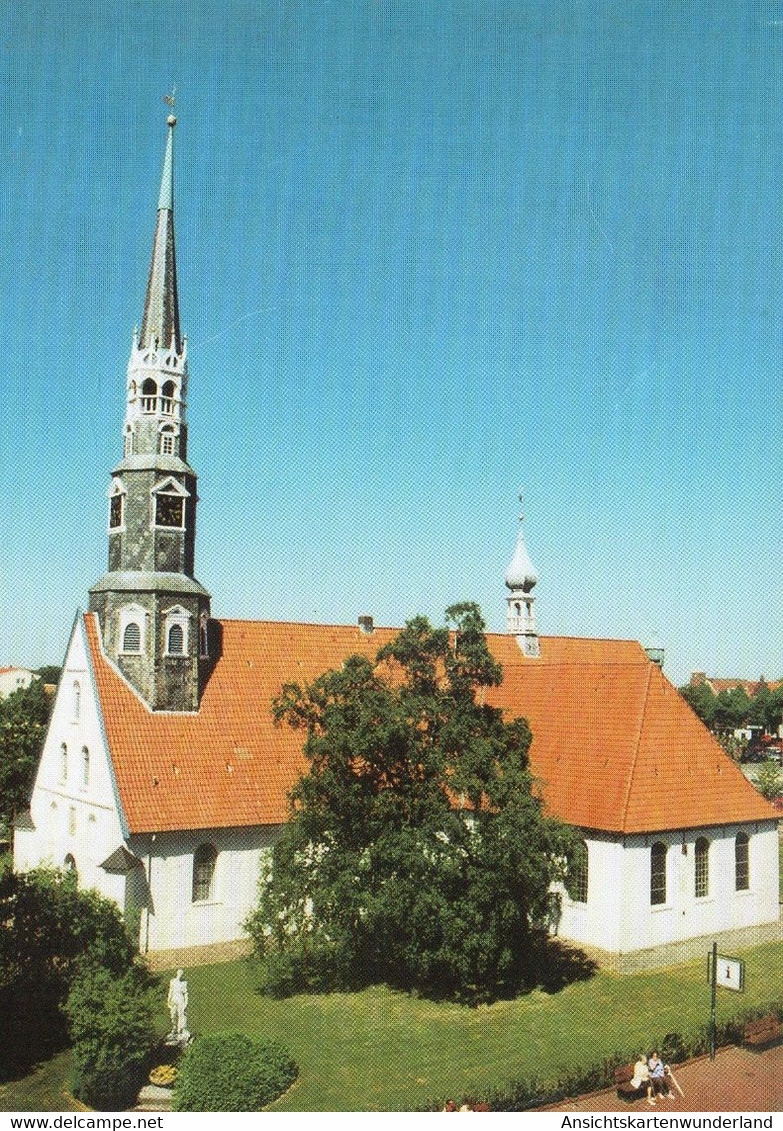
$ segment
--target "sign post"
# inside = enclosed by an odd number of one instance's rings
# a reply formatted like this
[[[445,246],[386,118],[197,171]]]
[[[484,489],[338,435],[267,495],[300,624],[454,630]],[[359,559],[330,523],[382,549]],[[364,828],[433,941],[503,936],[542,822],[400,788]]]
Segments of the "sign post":
[[[712,951],[708,956],[708,979],[711,990],[710,1021],[710,1059],[714,1061],[716,1053],[716,999],[718,986],[738,992],[744,992],[745,971],[744,960],[718,955],[717,942],[713,942]]]

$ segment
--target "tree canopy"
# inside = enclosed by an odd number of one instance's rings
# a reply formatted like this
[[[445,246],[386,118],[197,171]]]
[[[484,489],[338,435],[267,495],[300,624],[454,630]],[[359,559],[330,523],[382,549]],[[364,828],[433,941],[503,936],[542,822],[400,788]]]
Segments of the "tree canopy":
[[[29,803],[34,778],[53,704],[53,697],[44,689],[43,680],[34,680],[29,687],[19,689],[6,698],[0,698],[0,826],[10,826],[18,812],[25,809]]]
[[[751,698],[741,685],[714,693],[706,682],[686,685],[679,689],[681,695],[710,730],[719,735],[748,726],[755,727],[766,733],[773,733],[779,727],[783,713],[783,684],[772,690],[762,678]]]
[[[379,980],[401,987],[477,1001],[512,992],[535,979],[536,949],[545,935],[550,883],[564,876],[574,837],[568,828],[543,813],[528,764],[531,733],[524,719],[505,720],[500,710],[485,703],[486,690],[501,683],[503,671],[488,650],[479,607],[465,603],[446,610],[446,627],[433,628],[425,617],[416,617],[370,661],[355,655],[306,686],[287,684],[273,705],[276,722],[307,732],[304,749],[310,767],[292,791],[292,815],[274,849],[270,872],[261,880],[259,905],[247,926],[264,958],[269,988],[279,991],[314,986],[333,989]]]

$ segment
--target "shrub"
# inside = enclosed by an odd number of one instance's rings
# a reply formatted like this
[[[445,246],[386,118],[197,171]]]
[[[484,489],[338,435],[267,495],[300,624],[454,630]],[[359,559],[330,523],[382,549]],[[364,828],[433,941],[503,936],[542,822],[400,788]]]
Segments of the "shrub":
[[[230,1032],[209,1035],[197,1039],[186,1051],[174,1089],[174,1111],[259,1111],[286,1091],[298,1076],[298,1067],[285,1048],[270,1040],[256,1039],[242,1033]]]
[[[100,1110],[123,1110],[132,1103],[145,1077],[154,1040],[153,1020],[155,1009],[151,988],[152,980],[145,970],[135,965],[119,978],[103,967],[86,967],[75,979],[66,1006],[71,1037],[74,1042],[70,1082],[74,1095]]]
[[[41,869],[22,874],[0,870],[0,1046],[4,1049],[1,1076],[54,1052],[66,1039],[66,1026],[62,1008],[79,967],[88,964],[100,964],[119,976],[133,964],[134,950],[115,904],[95,893],[77,890],[75,875]]]

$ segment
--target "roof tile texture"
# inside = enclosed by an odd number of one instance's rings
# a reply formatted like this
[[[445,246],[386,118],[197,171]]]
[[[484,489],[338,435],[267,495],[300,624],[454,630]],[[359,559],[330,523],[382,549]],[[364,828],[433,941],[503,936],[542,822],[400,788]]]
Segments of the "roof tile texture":
[[[541,637],[541,658],[524,658],[513,636],[488,635],[490,648],[505,670],[503,684],[487,697],[510,716],[525,715],[534,734],[530,761],[549,811],[576,826],[617,833],[639,833],[775,818],[776,814],[752,787],[636,642]],[[285,682],[307,682],[355,652],[370,657],[395,634],[396,629],[377,629],[369,636],[356,627],[253,621],[221,621],[222,652],[204,692],[198,715],[151,713],[103,655],[95,615],[86,614],[85,624],[108,743],[127,823],[131,833],[276,824],[288,818],[288,793],[305,766],[302,734],[273,724],[269,703]]]

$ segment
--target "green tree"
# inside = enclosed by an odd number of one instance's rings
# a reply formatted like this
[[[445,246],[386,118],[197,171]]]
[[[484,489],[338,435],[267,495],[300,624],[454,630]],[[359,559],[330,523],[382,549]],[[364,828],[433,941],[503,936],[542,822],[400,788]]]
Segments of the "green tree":
[[[54,699],[44,689],[42,680],[34,680],[28,688],[19,689],[6,698],[0,700],[0,826],[10,826],[17,813],[27,807]]]
[[[727,732],[747,725],[751,701],[743,687],[738,686],[728,690],[722,691],[717,695],[710,728],[719,733]]]
[[[139,1091],[155,1041],[154,1022],[156,1007],[152,992],[153,982],[146,970],[139,966],[130,966],[120,975],[100,965],[88,963],[82,965],[74,978],[65,1007],[70,1038],[73,1044],[70,1081],[74,1095],[100,1110],[122,1111],[132,1103]]]
[[[573,841],[571,830],[543,814],[527,762],[531,736],[525,720],[504,721],[501,711],[484,703],[486,690],[501,683],[502,670],[488,651],[480,611],[471,603],[447,609],[447,627],[434,629],[424,617],[415,617],[372,661],[352,655],[339,671],[328,671],[308,686],[286,685],[273,705],[276,721],[306,732],[305,752],[310,768],[292,791],[293,813],[274,849],[271,873],[261,882],[259,906],[247,924],[274,987],[353,985],[372,980],[475,1001],[513,992],[535,978],[552,880],[563,877]]]
[[[766,799],[771,801],[777,798],[783,787],[783,773],[778,765],[771,759],[764,762],[759,768],[755,783],[758,790]]]
[[[65,1022],[62,1010],[74,977],[82,966],[103,965],[113,976],[121,975],[134,963],[134,951],[115,904],[91,891],[78,891],[74,874],[38,870],[22,874],[0,871],[0,1047],[4,1048],[3,1067],[27,1063],[62,1044],[65,1038]]]
[[[59,682],[62,671],[61,666],[51,665],[45,665],[38,669],[36,673],[42,683],[56,686]]]
[[[689,684],[679,688],[680,694],[705,725],[712,729],[713,719],[716,703],[716,697],[707,684],[703,682],[696,684]]]

